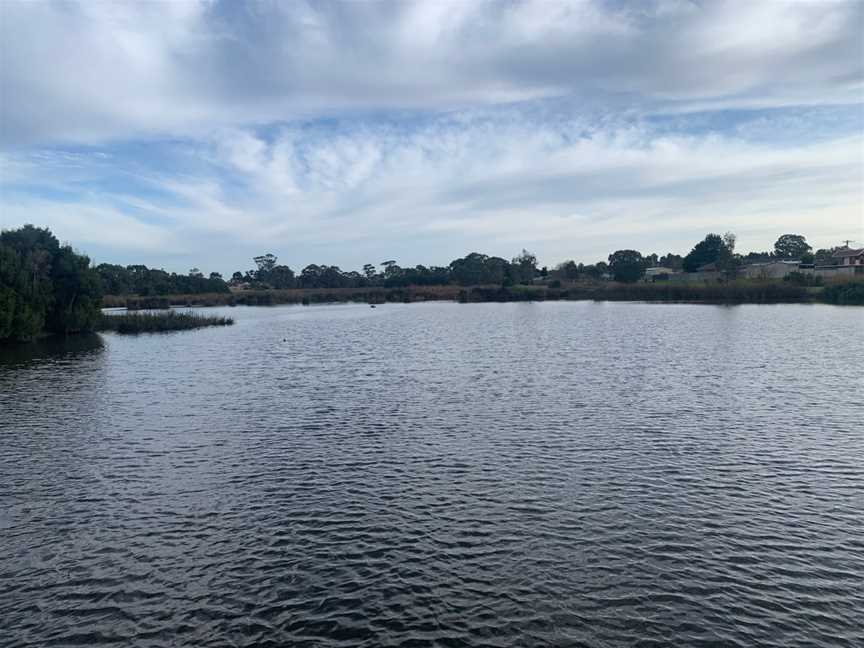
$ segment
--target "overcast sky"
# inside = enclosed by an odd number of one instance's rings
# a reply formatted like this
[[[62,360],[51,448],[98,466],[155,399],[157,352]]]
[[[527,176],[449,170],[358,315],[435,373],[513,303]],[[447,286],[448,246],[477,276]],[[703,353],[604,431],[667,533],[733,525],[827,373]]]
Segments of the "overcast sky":
[[[296,270],[314,261],[356,270],[365,262],[440,265],[474,250],[510,258],[525,247],[550,266],[568,258],[594,263],[618,248],[684,253],[708,232],[736,232],[741,250],[769,249],[781,233],[803,233],[816,248],[851,238],[864,246],[864,2],[747,1],[460,2],[106,2],[62,3],[1,1],[0,6],[0,224],[5,229],[29,222],[46,226],[98,262],[139,263],[184,272],[192,266],[225,272],[252,267],[251,256],[271,252]]]

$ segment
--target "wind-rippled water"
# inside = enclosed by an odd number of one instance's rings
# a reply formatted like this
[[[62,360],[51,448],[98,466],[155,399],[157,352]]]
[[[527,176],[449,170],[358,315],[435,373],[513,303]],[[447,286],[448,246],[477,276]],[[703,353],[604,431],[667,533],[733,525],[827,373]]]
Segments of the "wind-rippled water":
[[[864,309],[806,305],[730,306],[571,303],[362,305],[224,309],[238,321],[234,327],[135,337],[107,335],[0,352],[0,646],[863,646],[864,625]]]

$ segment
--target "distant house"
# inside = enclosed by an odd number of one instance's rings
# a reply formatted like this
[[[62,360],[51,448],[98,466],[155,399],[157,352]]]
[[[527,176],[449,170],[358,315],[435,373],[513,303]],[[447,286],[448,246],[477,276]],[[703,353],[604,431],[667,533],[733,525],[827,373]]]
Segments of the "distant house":
[[[650,283],[667,280],[677,273],[676,271],[665,267],[650,267],[645,270],[643,281]]]
[[[837,265],[844,266],[864,266],[864,248],[854,249],[848,247],[844,247],[835,251],[832,257],[837,260]]]
[[[751,279],[782,279],[792,272],[799,271],[801,264],[799,260],[775,260],[770,262],[750,264],[739,269],[739,275],[744,278]]]
[[[691,283],[695,282],[716,281],[720,280],[722,276],[721,271],[716,263],[712,262],[698,267],[696,271],[692,272],[685,272],[677,273],[668,276],[668,279],[676,282]]]
[[[783,279],[793,272],[815,275],[827,279],[851,277],[855,275],[864,274],[864,249],[851,249],[847,247],[839,249],[833,254],[836,264],[815,266],[811,264],[804,264],[796,260],[773,260],[762,263],[754,263],[743,267],[738,271],[741,277],[751,279]]]

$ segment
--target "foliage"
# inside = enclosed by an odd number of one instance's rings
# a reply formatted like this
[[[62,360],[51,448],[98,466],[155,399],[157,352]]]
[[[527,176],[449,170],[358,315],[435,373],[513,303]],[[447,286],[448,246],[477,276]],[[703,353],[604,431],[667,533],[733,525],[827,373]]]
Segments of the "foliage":
[[[823,300],[829,303],[844,305],[864,305],[864,281],[851,281],[849,282],[832,284],[824,288],[822,295]]]
[[[817,265],[834,265],[838,264],[838,260],[832,255],[837,251],[838,247],[831,247],[833,248],[819,249],[814,253],[814,263]]]
[[[162,269],[151,269],[144,265],[131,265],[125,266],[103,263],[96,267],[105,293],[113,295],[131,295],[148,296],[177,294],[182,293],[187,294],[221,292],[228,292],[228,287],[219,273],[212,273],[206,278],[197,268],[192,268],[187,276],[169,273]]]
[[[234,324],[233,319],[219,316],[208,316],[191,313],[184,313],[173,311],[165,313],[130,313],[106,315],[102,315],[99,321],[98,329],[104,331],[113,331],[123,334],[185,330],[209,326],[224,326]]]
[[[801,256],[812,251],[812,247],[808,244],[804,236],[796,234],[784,234],[777,239],[774,246],[774,252],[777,257],[783,259],[800,259]]]
[[[645,262],[642,254],[634,250],[619,250],[608,256],[609,267],[613,274],[613,278],[617,281],[627,283],[637,282],[645,273]]]
[[[602,278],[609,270],[608,265],[605,261],[601,261],[594,264],[584,266],[584,272],[587,277],[597,280]]]
[[[683,264],[684,258],[680,255],[672,253],[668,253],[658,259],[657,266],[679,271],[683,269]]]
[[[823,285],[824,282],[821,276],[810,273],[806,273],[794,271],[787,274],[783,279],[785,281],[800,286],[814,287]]]
[[[509,276],[515,284],[526,284],[531,282],[538,274],[537,263],[537,259],[535,255],[523,249],[521,253],[513,259],[508,269]]]
[[[499,257],[492,257],[475,252],[467,255],[463,258],[452,261],[449,267],[452,279],[457,283],[464,286],[491,284],[502,284],[507,277],[512,278],[512,273],[509,272],[509,264],[506,260]]]
[[[30,340],[44,333],[68,333],[92,330],[98,319],[101,296],[101,284],[87,257],[76,253],[68,246],[62,246],[48,229],[25,225],[21,229],[0,232],[0,339]]]
[[[727,269],[722,266],[728,266],[733,258],[735,238],[730,232],[723,236],[711,233],[695,246],[683,260],[682,267],[686,272],[695,272],[702,266],[713,263],[721,269]]]

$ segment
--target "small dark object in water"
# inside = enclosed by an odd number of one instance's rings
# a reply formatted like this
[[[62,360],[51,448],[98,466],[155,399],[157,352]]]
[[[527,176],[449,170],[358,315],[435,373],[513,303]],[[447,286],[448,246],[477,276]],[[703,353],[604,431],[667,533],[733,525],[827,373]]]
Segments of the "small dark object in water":
[[[376,305],[374,304],[370,304],[370,308],[376,308]]]

